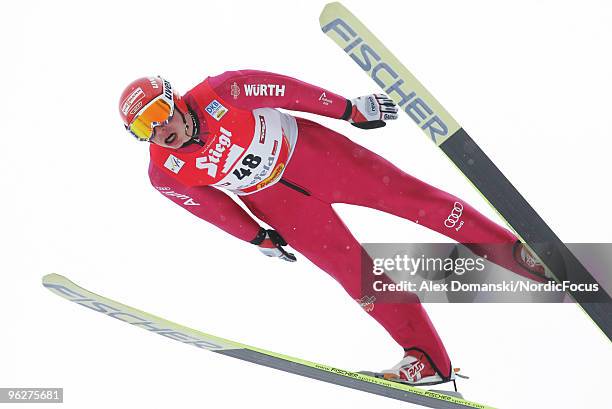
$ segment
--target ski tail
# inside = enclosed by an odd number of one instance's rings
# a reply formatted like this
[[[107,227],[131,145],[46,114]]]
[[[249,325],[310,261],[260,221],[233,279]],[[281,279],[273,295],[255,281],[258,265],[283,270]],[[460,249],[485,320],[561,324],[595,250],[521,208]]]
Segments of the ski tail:
[[[319,18],[322,31],[336,43],[422,130],[446,155],[506,223],[552,273],[556,281],[583,284],[588,288],[596,288],[596,291],[567,291],[608,338],[612,341],[612,300],[601,285],[570,251],[489,158],[457,122],[413,75],[382,43],[364,24],[339,2],[326,5]]]
[[[43,285],[55,294],[75,303],[132,325],[180,342],[245,361],[314,379],[390,398],[438,409],[470,408],[493,409],[491,407],[434,391],[429,391],[407,385],[400,384],[353,372],[280,354],[240,343],[195,330],[91,292],[77,285],[68,279],[58,274],[50,274],[43,277]]]

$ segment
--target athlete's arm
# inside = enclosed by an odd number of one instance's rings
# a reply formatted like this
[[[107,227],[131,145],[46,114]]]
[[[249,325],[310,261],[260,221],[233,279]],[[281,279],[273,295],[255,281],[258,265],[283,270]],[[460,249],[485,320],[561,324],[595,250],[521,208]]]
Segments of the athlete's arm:
[[[268,72],[252,70],[242,70],[240,71],[229,71],[214,77],[209,77],[209,83],[220,96],[227,101],[231,101],[236,107],[248,110],[259,108],[279,108],[312,113],[338,119],[348,120],[354,126],[365,129],[371,129],[385,126],[387,120],[397,119],[397,106],[385,94],[374,94],[350,100],[330,91],[287,76]]]
[[[209,78],[209,82],[213,89],[224,99],[240,109],[251,110],[258,108],[279,108],[312,113],[338,119],[343,118],[352,108],[351,101],[335,93],[288,76],[257,70],[242,70],[238,71],[228,71],[220,75]]]
[[[161,194],[198,217],[214,225],[239,239],[249,242],[258,236],[260,225],[228,195],[211,186],[204,186],[188,187],[181,184],[165,173],[152,163],[149,164],[149,177],[152,184]]]

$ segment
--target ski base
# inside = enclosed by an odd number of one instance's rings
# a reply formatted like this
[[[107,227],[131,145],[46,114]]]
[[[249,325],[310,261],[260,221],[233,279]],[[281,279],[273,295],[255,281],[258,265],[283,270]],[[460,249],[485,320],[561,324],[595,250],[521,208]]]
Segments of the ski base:
[[[245,361],[314,379],[378,395],[427,407],[440,409],[469,408],[493,409],[489,406],[473,402],[451,395],[446,392],[430,391],[399,383],[300,359],[253,347],[192,329],[109,299],[82,288],[63,276],[56,274],[50,274],[43,277],[43,285],[52,292],[68,300],[132,325],[142,328],[174,340]]]

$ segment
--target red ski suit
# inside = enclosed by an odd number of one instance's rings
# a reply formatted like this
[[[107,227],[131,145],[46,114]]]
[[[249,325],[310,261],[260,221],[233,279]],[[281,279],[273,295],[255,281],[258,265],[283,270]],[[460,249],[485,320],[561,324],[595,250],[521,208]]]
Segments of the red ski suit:
[[[336,279],[354,300],[361,298],[361,246],[332,208],[332,203],[344,203],[369,207],[413,221],[462,243],[514,243],[517,239],[512,233],[489,220],[463,201],[407,174],[383,158],[341,135],[314,122],[259,108],[281,108],[312,113],[339,119],[346,115],[349,103],[344,97],[286,76],[253,70],[228,72],[209,78],[184,95],[185,100],[199,121],[199,135],[205,146],[191,145],[174,151],[151,143],[150,180],[159,192],[194,214],[244,241],[252,241],[260,229],[260,225],[228,195],[216,187],[225,187],[234,192],[253,214],[279,232],[290,246]],[[404,349],[414,348],[424,351],[444,378],[450,376],[451,364],[443,344],[423,307],[412,293],[403,293],[404,301],[397,303],[382,303],[366,309]],[[253,151],[265,140],[274,152],[258,180],[256,174],[266,163],[253,160],[260,153]],[[449,228],[444,222],[458,202],[462,208],[461,220],[465,223],[460,229]],[[517,272],[523,272],[510,254],[497,256],[491,261]],[[254,184],[238,185],[249,177]],[[240,158],[247,166],[240,169]]]

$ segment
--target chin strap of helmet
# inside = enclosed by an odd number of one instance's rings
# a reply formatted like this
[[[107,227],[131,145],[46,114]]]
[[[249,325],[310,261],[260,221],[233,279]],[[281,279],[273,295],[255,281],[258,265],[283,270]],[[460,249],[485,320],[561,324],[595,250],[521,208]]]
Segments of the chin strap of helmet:
[[[199,123],[197,116],[193,110],[187,105],[187,112],[189,116],[192,121],[194,128],[189,140],[184,143],[181,147],[182,148],[189,146],[193,144],[197,144],[203,147],[203,141],[200,140],[199,136],[199,132],[200,128]],[[184,115],[180,110],[176,110],[181,114],[184,124],[185,122],[185,126],[186,132],[189,128],[189,126]]]

